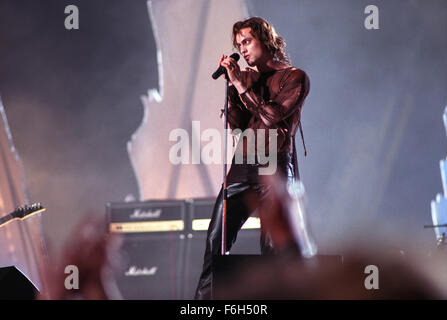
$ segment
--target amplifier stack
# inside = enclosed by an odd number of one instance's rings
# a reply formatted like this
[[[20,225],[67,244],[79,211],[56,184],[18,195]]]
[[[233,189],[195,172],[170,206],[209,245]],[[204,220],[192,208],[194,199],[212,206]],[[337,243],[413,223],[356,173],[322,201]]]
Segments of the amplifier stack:
[[[206,237],[209,222],[213,209],[215,198],[203,198],[199,199],[173,200],[134,202],[111,202],[106,204],[108,231],[123,235],[122,256],[122,268],[116,272],[116,280],[122,295],[123,299],[193,299],[195,290],[202,268]],[[232,254],[260,254],[259,243],[259,237],[260,227],[258,218],[254,217],[248,219],[239,234],[236,242],[231,251]]]

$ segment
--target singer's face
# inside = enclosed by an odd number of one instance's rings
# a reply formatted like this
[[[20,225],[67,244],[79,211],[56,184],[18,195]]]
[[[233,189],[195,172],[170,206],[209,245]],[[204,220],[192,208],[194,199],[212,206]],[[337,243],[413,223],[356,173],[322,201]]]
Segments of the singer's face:
[[[251,34],[251,28],[242,28],[236,36],[236,43],[239,51],[246,61],[249,66],[255,66],[262,62],[265,58],[266,54],[266,50],[262,43]]]

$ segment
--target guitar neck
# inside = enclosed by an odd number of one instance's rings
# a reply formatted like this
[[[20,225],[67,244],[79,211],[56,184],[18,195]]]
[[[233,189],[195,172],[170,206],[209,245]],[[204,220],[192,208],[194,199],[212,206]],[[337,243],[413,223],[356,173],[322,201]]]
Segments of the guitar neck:
[[[0,225],[1,227],[4,223],[5,224],[13,219],[13,216],[11,214],[7,214],[9,215],[6,215],[0,218]]]
[[[22,220],[28,218],[33,215],[40,213],[46,210],[46,209],[41,206],[40,203],[37,203],[30,206],[20,207],[19,207],[15,210],[7,215],[4,216],[0,218],[0,227],[11,221],[18,219]]]

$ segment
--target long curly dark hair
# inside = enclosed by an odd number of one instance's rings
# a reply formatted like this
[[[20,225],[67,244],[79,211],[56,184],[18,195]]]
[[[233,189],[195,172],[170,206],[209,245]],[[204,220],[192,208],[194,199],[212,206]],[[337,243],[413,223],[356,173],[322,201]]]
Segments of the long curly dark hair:
[[[233,45],[237,50],[236,35],[244,28],[251,28],[251,32],[254,37],[263,43],[265,47],[269,50],[272,55],[274,60],[279,61],[288,65],[291,64],[289,56],[286,54],[284,49],[286,45],[286,43],[282,37],[277,34],[273,26],[269,22],[262,18],[258,17],[252,17],[245,20],[239,21],[233,25],[232,36]]]

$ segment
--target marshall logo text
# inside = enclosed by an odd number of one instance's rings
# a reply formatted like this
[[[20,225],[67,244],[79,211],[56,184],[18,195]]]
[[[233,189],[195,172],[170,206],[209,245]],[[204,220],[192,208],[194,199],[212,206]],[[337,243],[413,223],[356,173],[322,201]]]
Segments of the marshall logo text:
[[[125,272],[125,276],[151,276],[156,274],[158,268],[155,266],[149,269],[147,267],[139,268],[135,267],[137,266],[130,266],[130,268]]]
[[[162,211],[161,209],[157,209],[153,211],[150,210],[146,211],[142,211],[141,209],[137,209],[129,216],[131,220],[132,219],[136,219],[153,218],[159,218],[161,215]]]

